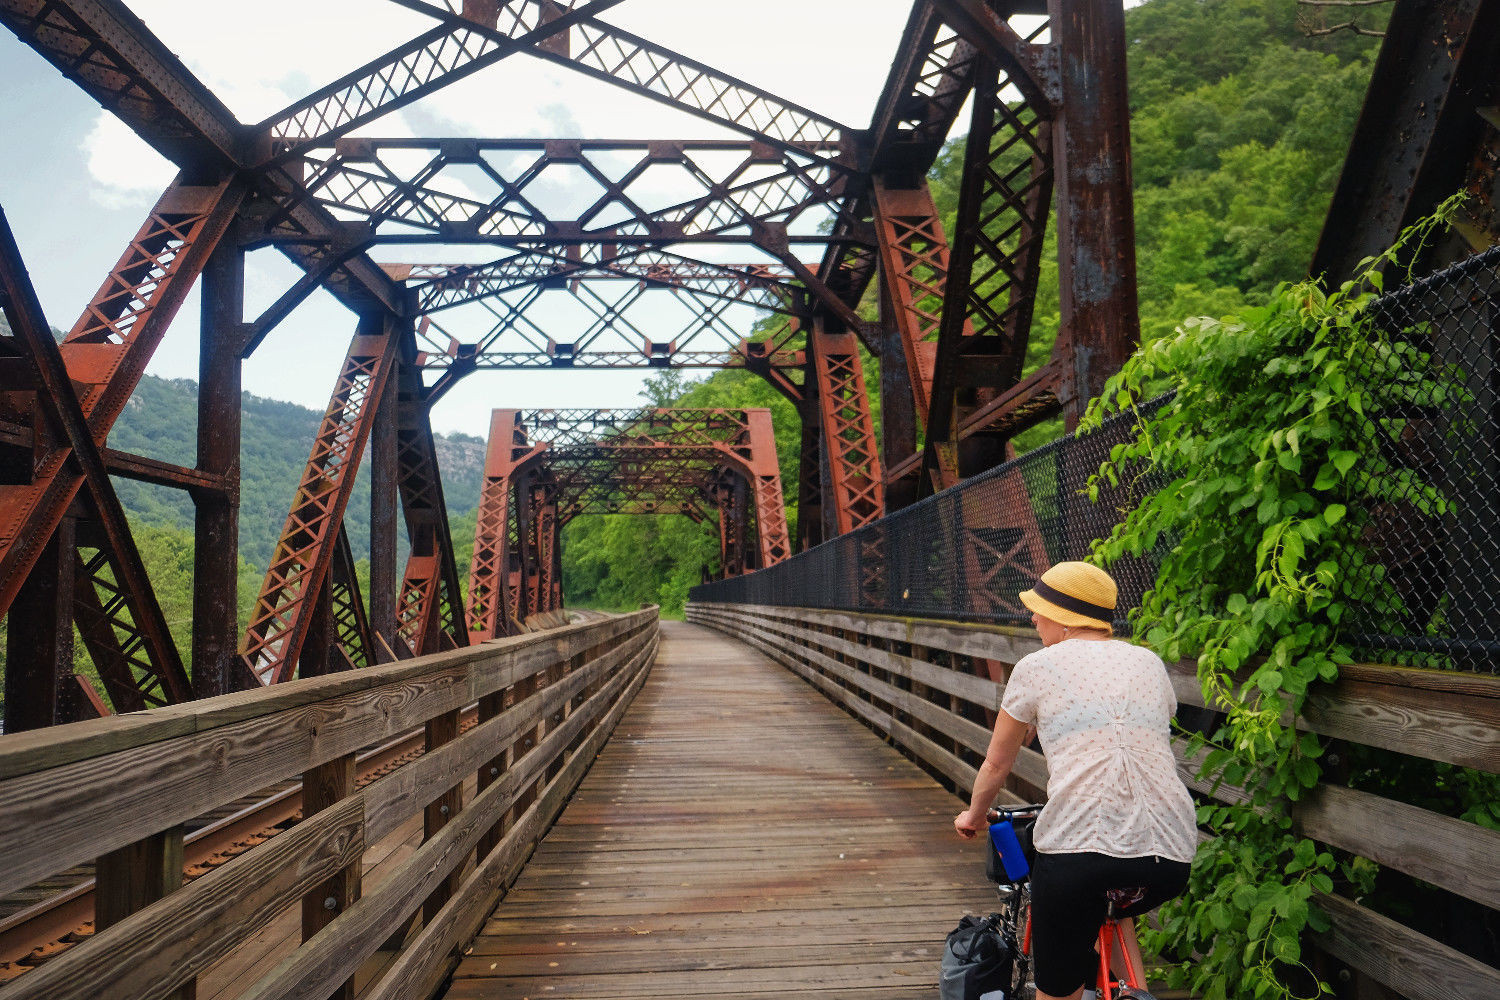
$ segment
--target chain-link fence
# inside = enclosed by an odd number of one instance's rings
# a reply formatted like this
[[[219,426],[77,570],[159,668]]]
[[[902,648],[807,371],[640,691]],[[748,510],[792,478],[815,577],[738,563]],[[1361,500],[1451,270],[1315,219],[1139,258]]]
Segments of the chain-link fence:
[[[1424,666],[1500,673],[1500,371],[1500,249],[1477,256],[1376,301],[1369,366],[1355,377],[1395,388],[1381,393],[1382,406],[1367,408],[1371,458],[1356,469],[1375,498],[1365,512],[1364,555],[1351,554],[1347,569],[1366,581],[1364,600],[1346,622],[1346,636],[1365,658]],[[694,588],[691,600],[825,608],[1026,625],[1030,615],[1017,598],[1052,562],[1082,558],[1160,479],[1149,474],[1102,494],[1094,504],[1081,491],[1112,449],[1134,432],[1134,416],[1114,418],[1092,434],[1059,440],[855,532],[844,535],[767,570]],[[1113,566],[1122,610],[1135,607],[1156,576],[1153,561],[1132,558]],[[1165,397],[1142,408],[1148,413],[1165,403]]]

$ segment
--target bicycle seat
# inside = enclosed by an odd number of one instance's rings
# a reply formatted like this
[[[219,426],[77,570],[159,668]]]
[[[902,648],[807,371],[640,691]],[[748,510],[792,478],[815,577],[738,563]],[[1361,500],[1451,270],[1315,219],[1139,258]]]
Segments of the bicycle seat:
[[[1144,900],[1148,890],[1144,887],[1121,887],[1106,890],[1105,896],[1109,906],[1109,914],[1112,918],[1119,912],[1127,909]]]

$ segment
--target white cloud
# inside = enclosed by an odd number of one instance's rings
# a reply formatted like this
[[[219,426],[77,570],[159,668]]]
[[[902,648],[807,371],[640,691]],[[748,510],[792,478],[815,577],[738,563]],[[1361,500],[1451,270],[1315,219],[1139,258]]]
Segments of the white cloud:
[[[175,175],[177,169],[112,114],[101,111],[82,145],[89,171],[96,184],[90,191],[90,198],[105,208],[116,209],[152,205]]]

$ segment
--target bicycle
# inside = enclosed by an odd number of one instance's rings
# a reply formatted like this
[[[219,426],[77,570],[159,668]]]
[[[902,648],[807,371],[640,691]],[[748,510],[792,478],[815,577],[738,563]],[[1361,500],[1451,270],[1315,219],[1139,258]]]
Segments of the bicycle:
[[[986,873],[995,884],[1002,903],[998,930],[1012,958],[1009,981],[1004,991],[1004,1000],[1035,1000],[1035,983],[1030,981],[1031,945],[1029,860],[1023,857],[1020,862],[1028,869],[1015,879],[1008,874],[1001,856],[1006,853],[996,841],[995,826],[1036,819],[1042,808],[1039,803],[1003,809],[991,809],[986,813],[990,825],[991,862]],[[1143,890],[1123,888],[1108,891],[1107,916],[1100,929],[1098,944],[1100,964],[1095,987],[1098,1000],[1155,1000],[1145,988],[1145,977],[1126,936],[1129,932],[1117,910],[1141,897],[1127,898]],[[1112,959],[1119,956],[1123,977],[1114,975]]]

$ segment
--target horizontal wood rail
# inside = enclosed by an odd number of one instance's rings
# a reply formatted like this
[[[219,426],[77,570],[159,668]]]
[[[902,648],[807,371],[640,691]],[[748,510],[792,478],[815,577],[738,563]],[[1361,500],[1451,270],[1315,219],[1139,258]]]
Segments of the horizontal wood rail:
[[[1004,684],[973,672],[978,663],[1010,665],[1042,645],[1033,631],[1007,627],[804,608],[692,603],[687,620],[726,631],[787,666],[966,796],[988,745],[992,713],[999,707]],[[1500,773],[1500,678],[1374,665],[1346,666],[1338,680],[1312,696],[1298,725],[1326,737]],[[1373,860],[1487,906],[1500,909],[1500,832],[1347,787],[1324,783],[1297,808],[1296,819],[1305,836]],[[1436,1000],[1487,995],[1500,986],[1500,971],[1345,898],[1321,897],[1334,926],[1317,943],[1332,956],[1413,1000]],[[1030,796],[1044,792],[1047,772],[1043,755],[1023,748],[1014,771]],[[1168,665],[1180,704],[1204,706],[1193,662]],[[1194,790],[1230,799],[1237,789],[1209,789],[1179,744],[1179,770]]]
[[[290,907],[302,906],[304,944],[241,995],[262,998],[352,996],[352,978],[382,947],[405,942],[363,997],[430,997],[563,806],[641,686],[657,649],[658,613],[652,608],[393,664],[155,710],[0,737],[0,895],[97,858],[100,906],[113,910],[92,937],[0,988],[0,998],[189,997],[196,978]],[[181,888],[181,824],[246,795],[301,775],[305,816],[297,825]],[[428,751],[356,791],[351,780],[355,753],[425,725]],[[423,844],[370,892],[360,895],[359,877],[365,849],[425,815]],[[478,723],[460,735],[457,713],[477,702]],[[463,803],[465,779],[476,779],[477,794]],[[419,913],[424,925],[406,941],[403,935]]]

